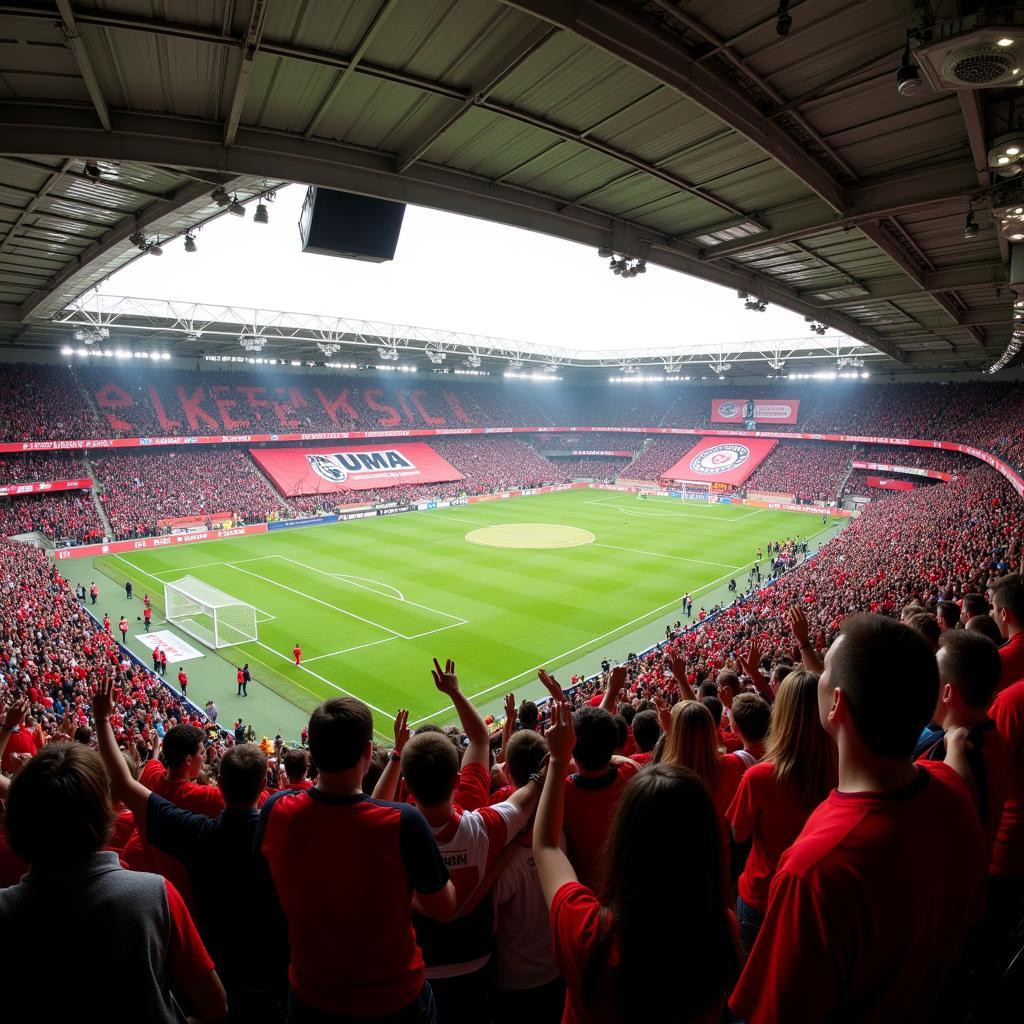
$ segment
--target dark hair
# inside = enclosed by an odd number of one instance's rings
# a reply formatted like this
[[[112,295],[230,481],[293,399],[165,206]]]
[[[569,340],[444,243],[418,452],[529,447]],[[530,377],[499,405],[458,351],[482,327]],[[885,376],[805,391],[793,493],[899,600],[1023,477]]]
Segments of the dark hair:
[[[73,738],[74,742],[82,744],[87,746],[91,745],[92,737],[92,730],[87,726],[80,726],[75,729]]]
[[[342,696],[327,700],[318,706],[311,715],[308,728],[308,746],[311,757],[320,771],[329,773],[346,771],[354,767],[364,755],[366,745],[372,741],[373,729],[372,714],[367,706],[354,697]]]
[[[922,636],[931,647],[933,652],[937,650],[938,642],[942,632],[935,617],[925,612],[918,612],[907,621],[906,625]]]
[[[619,1020],[665,1020],[664,992],[650,979],[671,977],[681,997],[671,1018],[678,1021],[705,1020],[720,1009],[738,974],[738,958],[726,908],[726,881],[722,855],[721,819],[703,782],[693,773],[676,765],[655,765],[635,775],[624,788],[611,823],[606,844],[601,889],[602,915],[611,925],[584,969],[583,990],[592,1001],[609,973]],[[665,863],[699,863],[702,877],[676,893],[675,914],[667,909],[664,877],[651,869],[652,857],[667,858]],[[615,967],[607,967],[612,946],[619,952]]]
[[[518,788],[526,784],[531,774],[538,771],[547,752],[547,744],[540,734],[531,730],[520,730],[511,737],[506,748],[506,774],[514,785]]]
[[[415,736],[405,745],[401,757],[402,772],[408,788],[419,804],[426,806],[435,806],[443,803],[451,796],[459,771],[459,755],[449,738],[443,734],[428,733]]]
[[[697,694],[698,699],[708,696],[717,697],[719,692],[718,685],[714,680],[704,680],[698,685]]]
[[[195,754],[204,747],[205,739],[205,733],[197,727],[188,725],[176,725],[166,732],[162,746],[162,753],[168,767],[172,769],[180,767],[187,759]]]
[[[716,728],[720,725],[723,713],[723,705],[721,700],[716,696],[702,696],[700,701],[710,712],[714,721]]]
[[[653,710],[645,710],[637,713],[633,720],[633,736],[639,751],[644,753],[652,751],[661,735],[661,728],[657,712]]]
[[[735,693],[738,689],[740,684],[740,679],[736,672],[728,669],[722,669],[717,675],[715,682],[718,687],[727,686]]]
[[[744,740],[752,742],[758,742],[764,739],[768,732],[771,720],[771,707],[759,694],[745,693],[735,697],[732,707],[732,716],[736,727]]]
[[[946,631],[940,640],[940,650],[943,654],[940,671],[940,683],[948,682],[955,686],[968,707],[979,709],[988,708],[999,684],[1002,668],[1002,662],[995,643],[978,631],[966,630]]]
[[[607,767],[618,744],[618,728],[612,715],[603,708],[586,706],[576,711],[573,717],[576,740],[573,756],[578,766],[587,771],[596,771]]]
[[[984,595],[976,593],[967,593],[962,600],[962,612],[961,619],[965,621],[975,616],[982,615],[988,615],[990,609],[987,601]]]
[[[226,752],[220,762],[219,783],[226,805],[254,805],[266,784],[267,772],[267,757],[255,744],[240,744],[232,747]]]
[[[531,701],[523,701],[518,712],[519,721],[524,728],[531,729],[535,729],[539,720],[539,711],[537,705]]]
[[[991,583],[990,588],[993,605],[998,609],[1006,609],[1011,613],[1019,624],[1024,625],[1024,579],[1015,572],[1001,577]]]
[[[926,640],[915,630],[880,615],[863,613],[847,616],[840,627],[841,642],[830,652],[829,678],[832,686],[840,688],[848,704],[855,729],[867,749],[876,755],[895,758],[911,756],[921,732],[931,719],[936,706],[939,687],[936,660]]]
[[[987,637],[999,647],[1003,642],[1003,638],[998,625],[992,617],[987,613],[973,616],[966,622],[966,630],[977,632]]]
[[[362,792],[366,795],[371,795],[384,770],[387,766],[389,754],[387,748],[378,743],[374,742],[369,765],[363,777],[361,785]]]
[[[623,702],[618,705],[616,712],[620,716],[626,721],[627,725],[631,725],[636,713],[631,703]]]
[[[309,757],[306,751],[300,747],[287,750],[283,757],[283,765],[287,779],[293,782],[301,781],[305,778],[309,764]]]
[[[107,845],[113,821],[113,814],[108,775],[98,753],[79,743],[51,743],[32,758],[12,781],[7,802],[6,829],[11,849],[30,864],[57,867],[76,865]]]
[[[617,734],[616,752],[627,746],[629,739],[629,727],[625,719],[620,715],[616,714],[613,718],[616,726]]]
[[[948,628],[954,628],[960,621],[961,616],[960,607],[951,601],[940,601],[936,608],[937,615]]]
[[[789,663],[784,661],[775,665],[772,671],[771,681],[779,685],[792,670],[793,672],[793,666]]]

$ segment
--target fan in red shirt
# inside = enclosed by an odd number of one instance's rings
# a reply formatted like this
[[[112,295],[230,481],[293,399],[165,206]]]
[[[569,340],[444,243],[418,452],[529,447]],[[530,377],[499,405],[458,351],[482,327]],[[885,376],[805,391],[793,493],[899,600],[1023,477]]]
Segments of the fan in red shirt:
[[[750,952],[767,909],[770,886],[780,857],[799,834],[812,810],[825,798],[836,783],[836,750],[834,742],[821,726],[818,712],[817,675],[803,670],[790,671],[779,686],[773,707],[765,761],[746,769],[727,814],[736,843],[752,842],[750,852],[738,883],[737,913],[744,952]]]
[[[990,867],[990,900],[996,931],[1015,926],[1024,911],[1024,679],[1001,691],[997,696],[989,712],[1001,737],[1007,745],[1009,776],[1005,803]]]
[[[180,669],[177,678],[182,695],[187,695],[188,677],[184,669]]]
[[[1001,634],[1008,641],[998,650],[1003,667],[998,689],[1002,690],[1015,683],[1024,679],[1024,581],[1019,574],[1014,573],[1004,576],[993,582],[990,588],[995,619]]]
[[[718,1024],[738,963],[734,918],[725,907],[726,877],[718,854],[723,845],[719,817],[701,780],[691,772],[671,765],[657,764],[636,775],[625,787],[608,827],[606,859],[601,865],[598,890],[581,883],[560,846],[563,795],[568,791],[567,766],[579,744],[568,705],[556,702],[548,733],[550,761],[534,829],[533,848],[537,871],[549,907],[555,957],[566,979],[567,995],[562,1024],[611,1024],[615,1022],[666,1019],[666,999],[672,999],[672,1019],[690,1024]],[[667,883],[651,863],[699,863],[701,878],[693,885]]]
[[[956,629],[942,633],[937,659],[940,682],[940,694],[933,720],[944,732],[920,758],[918,762],[928,769],[944,761],[956,768],[965,780],[974,797],[988,842],[987,850],[990,858],[1002,817],[1008,782],[1008,749],[988,711],[1000,679],[1001,664],[996,644],[980,633],[972,630]]]
[[[811,815],[797,840],[782,856],[771,888],[766,918],[729,1005],[747,1024],[798,1024],[833,1019],[888,1021],[928,1019],[984,901],[985,840],[966,785],[951,767],[925,771],[911,761],[916,741],[934,711],[939,689],[935,660],[925,640],[910,628],[878,615],[848,616],[826,657],[818,690],[821,722],[838,743],[839,786]]]

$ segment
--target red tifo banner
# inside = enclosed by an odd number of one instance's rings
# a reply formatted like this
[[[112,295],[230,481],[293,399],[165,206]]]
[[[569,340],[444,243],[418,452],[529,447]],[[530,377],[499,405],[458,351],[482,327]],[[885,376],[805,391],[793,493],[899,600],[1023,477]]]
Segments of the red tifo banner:
[[[463,480],[463,475],[426,444],[422,443],[388,444],[355,447],[250,449],[250,453],[285,496],[291,496],[339,491],[364,490],[379,487]]]
[[[901,491],[911,491],[915,489],[916,485],[911,481],[898,480],[873,476],[866,476],[865,481],[867,487]]]
[[[273,442],[292,442],[301,443],[334,440],[359,440],[373,438],[400,438],[442,436],[479,436],[536,433],[622,433],[646,436],[714,436],[745,438],[774,438],[780,440],[810,440],[841,443],[877,444],[936,449],[963,453],[986,463],[1008,480],[1018,495],[1024,497],[1024,478],[1001,459],[980,448],[951,441],[877,436],[771,431],[715,430],[701,428],[605,426],[544,426],[416,429],[273,434],[228,434],[200,436],[97,438],[0,442],[0,453],[39,451],[129,449],[150,446],[177,446],[193,444],[231,444]]]
[[[664,478],[679,481],[713,482],[732,485],[742,484],[778,443],[772,439],[733,440],[725,437],[712,436],[705,438],[687,452],[677,464],[663,474]]]
[[[712,412],[710,420],[715,423],[744,423],[748,420],[752,419],[758,422],[785,424],[796,424],[800,400],[762,399],[712,399]]]
[[[0,496],[20,495],[44,492],[88,489],[93,487],[93,480],[89,478],[74,479],[14,484],[0,486]]]

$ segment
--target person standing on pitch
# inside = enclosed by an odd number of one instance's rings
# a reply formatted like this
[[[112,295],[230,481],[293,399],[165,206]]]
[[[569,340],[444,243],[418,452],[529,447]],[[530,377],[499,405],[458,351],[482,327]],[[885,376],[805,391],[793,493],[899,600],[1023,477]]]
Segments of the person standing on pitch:
[[[122,637],[122,644],[126,643],[126,638],[129,626],[127,618],[126,618],[123,613],[120,619],[118,627]]]
[[[182,695],[187,697],[188,678],[184,668],[180,669],[177,677]]]
[[[159,653],[160,655],[160,666],[159,670],[162,677],[165,677],[167,668],[168,660],[166,649],[161,648]]]
[[[132,599],[133,583],[128,579],[125,584],[125,589],[126,597],[129,601]]]
[[[143,613],[144,627],[145,631],[149,633],[152,615],[152,609],[148,606],[146,606]]]
[[[292,652],[295,659],[295,665],[300,667],[301,661],[302,651],[300,646],[297,641],[295,645]]]
[[[247,688],[248,684],[251,680],[251,674],[248,663],[244,663],[242,668],[243,678],[243,696],[247,695]]]
[[[236,696],[241,696],[245,695],[245,679],[243,671],[241,667],[238,667],[236,671],[236,679],[237,687]]]

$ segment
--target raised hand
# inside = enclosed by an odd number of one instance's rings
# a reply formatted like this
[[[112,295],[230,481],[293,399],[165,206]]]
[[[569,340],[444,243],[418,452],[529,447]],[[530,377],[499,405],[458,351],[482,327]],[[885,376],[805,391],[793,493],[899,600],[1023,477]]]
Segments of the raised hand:
[[[625,688],[627,680],[627,671],[625,665],[618,665],[613,668],[610,673],[608,683],[608,692],[616,696]]]
[[[113,683],[110,679],[104,679],[96,685],[92,698],[92,709],[95,720],[99,722],[108,719],[113,711],[114,706],[113,693],[114,688]]]
[[[545,737],[548,745],[551,763],[564,767],[571,760],[576,741],[571,708],[565,701],[556,701],[552,709],[551,722]]]
[[[30,708],[30,703],[27,697],[16,700],[5,709],[3,724],[8,731],[18,728],[23,723],[29,712]]]
[[[745,657],[741,659],[741,663],[747,674],[753,678],[759,669],[761,660],[761,649],[756,639],[751,641],[749,648]]]
[[[553,700],[557,702],[565,702],[566,698],[561,686],[554,677],[545,670],[542,669],[538,671],[538,677]]]
[[[394,752],[399,755],[408,741],[410,734],[408,723],[409,710],[405,709],[399,709],[394,720]]]
[[[809,646],[809,627],[806,615],[800,606],[793,604],[789,610],[789,623],[798,645],[802,648]]]
[[[733,693],[731,688],[727,685],[723,685],[719,687],[719,695],[721,702],[725,708],[731,709],[733,702]]]
[[[504,712],[506,722],[511,723],[515,722],[517,715],[517,706],[514,693],[508,693],[504,699]]]
[[[668,658],[671,671],[677,682],[681,684],[686,682],[687,676],[687,664],[685,656],[680,655],[676,653],[669,653]]]
[[[652,699],[658,714],[659,722],[663,732],[667,734],[671,731],[672,723],[671,706],[659,695],[654,695]]]
[[[454,661],[447,659],[443,669],[439,662],[435,657],[433,664],[432,675],[435,687],[443,694],[451,696],[459,690],[459,685]]]

